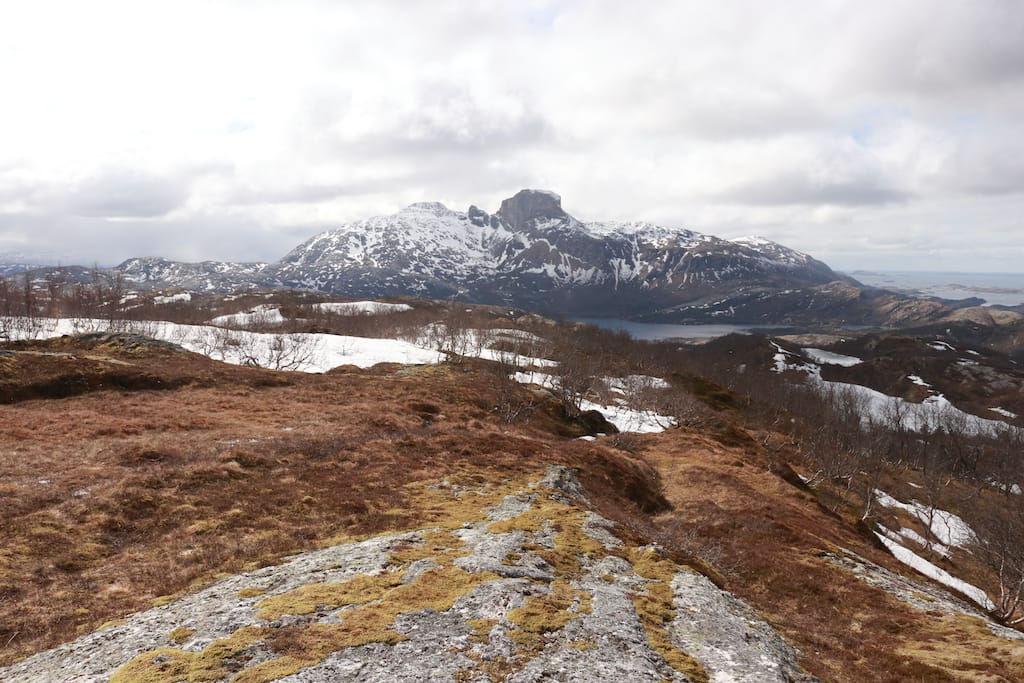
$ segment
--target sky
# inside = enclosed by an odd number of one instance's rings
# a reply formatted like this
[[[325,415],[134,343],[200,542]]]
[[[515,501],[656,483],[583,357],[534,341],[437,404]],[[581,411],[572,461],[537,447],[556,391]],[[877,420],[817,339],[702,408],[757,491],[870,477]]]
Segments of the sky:
[[[349,221],[394,212],[415,201],[438,201],[461,211],[473,203],[490,212],[521,188],[547,188],[562,195],[564,209],[581,220],[644,220],[730,238],[757,234],[811,254],[836,268],[1024,272],[1024,2],[1009,0],[608,1],[534,0],[475,2],[264,0],[0,1],[0,251],[52,262],[111,265],[131,256],[157,255],[180,260],[276,260],[304,239]]]

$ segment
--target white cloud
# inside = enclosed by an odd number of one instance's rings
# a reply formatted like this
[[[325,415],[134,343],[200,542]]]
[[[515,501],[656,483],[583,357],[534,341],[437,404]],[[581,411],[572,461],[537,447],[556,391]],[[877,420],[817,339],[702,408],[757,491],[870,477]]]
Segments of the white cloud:
[[[177,258],[278,258],[303,237],[347,220],[395,210],[415,200],[439,200],[462,209],[472,202],[491,210],[520,187],[549,187],[564,196],[566,208],[585,219],[636,218],[682,225],[725,236],[761,233],[846,267],[990,268],[992,255],[1011,255],[1024,203],[1024,6],[1013,0],[853,2],[652,2],[637,6],[607,1],[366,3],[209,1],[157,2],[42,0],[8,6],[0,32],[0,83],[4,104],[0,129],[0,245],[47,241],[37,251],[65,250],[64,260],[116,261],[142,252]],[[923,235],[928,250],[907,251]]]

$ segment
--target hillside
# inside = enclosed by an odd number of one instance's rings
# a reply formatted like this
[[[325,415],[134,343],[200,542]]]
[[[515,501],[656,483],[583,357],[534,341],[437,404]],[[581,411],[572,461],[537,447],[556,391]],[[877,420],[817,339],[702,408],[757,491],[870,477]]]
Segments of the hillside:
[[[0,671],[2,680],[150,680],[368,680],[418,679],[428,670],[446,680],[582,680],[895,681],[1020,680],[1023,636],[993,623],[976,607],[904,566],[835,498],[829,485],[808,489],[793,471],[811,472],[792,435],[770,431],[734,392],[692,373],[674,376],[659,403],[681,426],[656,433],[597,436],[586,414],[569,412],[555,391],[502,380],[509,369],[500,362],[468,359],[436,365],[347,366],[324,374],[283,372],[225,364],[138,336],[97,334],[7,345],[0,355],[5,402],[0,444],[5,524],[0,565],[0,658],[8,665],[60,643],[68,644]],[[877,485],[904,499],[916,475],[886,466]],[[589,337],[578,329],[573,343],[609,347],[611,336]],[[610,361],[623,374],[634,372],[630,352]]]

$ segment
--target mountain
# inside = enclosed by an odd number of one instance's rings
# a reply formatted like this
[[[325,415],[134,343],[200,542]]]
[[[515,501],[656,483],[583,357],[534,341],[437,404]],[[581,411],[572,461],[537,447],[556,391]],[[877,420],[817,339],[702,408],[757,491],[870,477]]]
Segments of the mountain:
[[[115,270],[121,273],[126,281],[138,286],[165,287],[172,286],[198,291],[219,291],[243,289],[258,286],[260,274],[267,266],[263,263],[242,263],[215,261],[206,261],[198,263],[182,263],[154,257],[129,259],[117,266]]]
[[[523,190],[504,201],[493,215],[473,205],[462,213],[435,202],[416,203],[392,215],[356,221],[312,237],[273,264],[212,261],[185,263],[158,258],[131,258],[105,274],[137,289],[179,288],[210,293],[263,288],[301,288],[360,298],[406,295],[506,306],[566,317],[614,317],[651,322],[765,324],[789,326],[918,325],[938,322],[966,303],[919,299],[862,285],[808,255],[763,238],[752,237],[729,240],[688,230],[640,222],[582,222],[564,211],[559,195],[544,190]],[[62,268],[59,277],[91,282],[98,276],[96,270]],[[44,268],[35,277],[47,277]]]
[[[433,298],[455,297],[481,303],[500,304],[565,315],[611,315],[633,317],[670,312],[673,307],[710,304],[739,292],[764,292],[821,285],[843,279],[824,264],[808,256],[767,240],[753,239],[730,241],[691,231],[638,222],[581,222],[563,210],[557,194],[539,190],[524,190],[504,201],[494,215],[472,206],[465,212],[453,211],[438,203],[417,203],[395,214],[356,222],[311,238],[264,271],[267,278],[282,286],[311,288],[353,296],[381,296],[414,293]]]

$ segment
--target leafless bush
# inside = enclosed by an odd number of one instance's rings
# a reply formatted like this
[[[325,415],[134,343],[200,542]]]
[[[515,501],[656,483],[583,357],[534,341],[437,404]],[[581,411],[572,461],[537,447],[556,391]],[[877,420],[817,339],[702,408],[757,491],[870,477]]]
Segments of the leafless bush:
[[[992,577],[988,582],[988,594],[995,606],[994,615],[1002,623],[1010,625],[1024,623],[1024,543],[1020,543],[1024,535],[1024,496],[1014,495],[1005,498],[986,496],[977,496],[968,507],[968,518],[976,537],[970,548],[974,556],[986,566]]]
[[[316,353],[319,346],[315,337],[307,334],[273,334],[263,347],[258,355],[251,355],[243,359],[245,363],[276,370],[299,370],[309,365]]]

